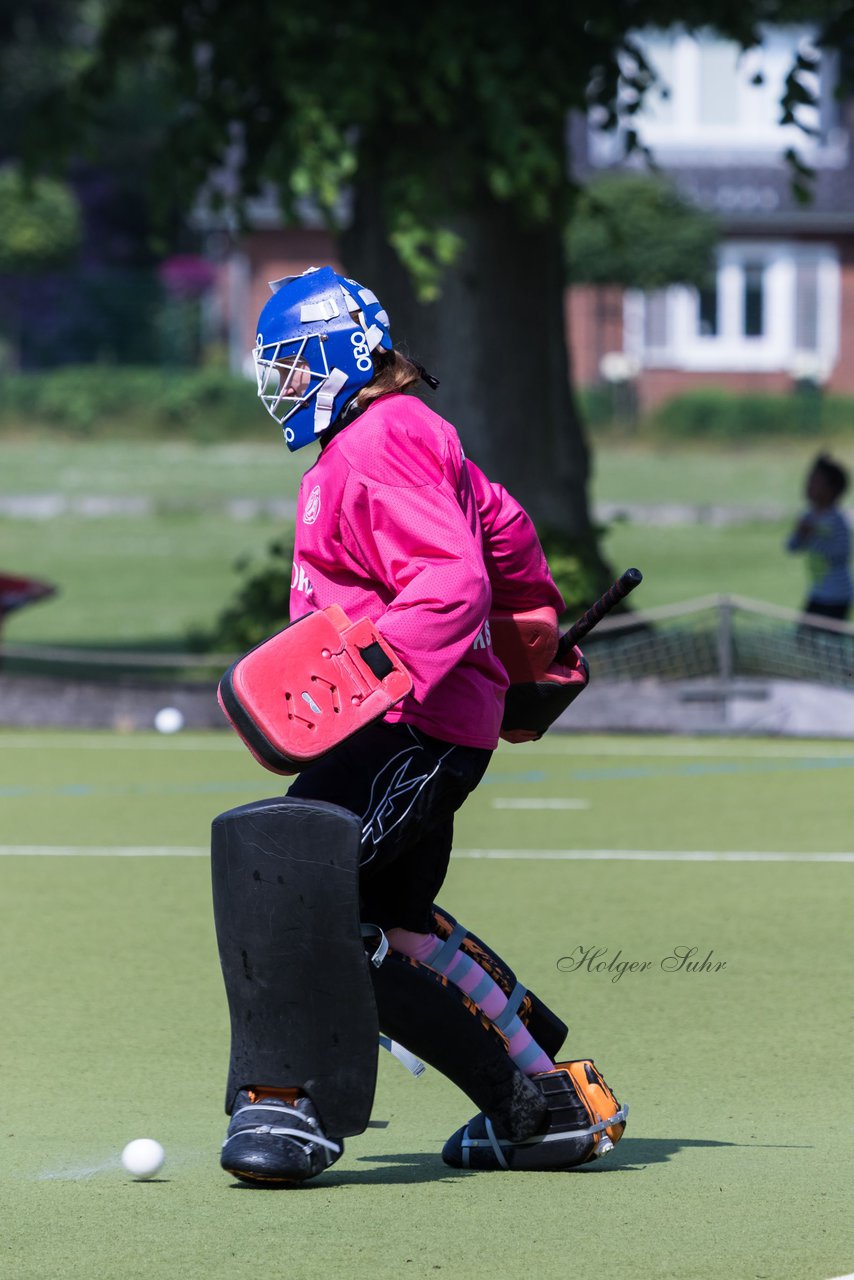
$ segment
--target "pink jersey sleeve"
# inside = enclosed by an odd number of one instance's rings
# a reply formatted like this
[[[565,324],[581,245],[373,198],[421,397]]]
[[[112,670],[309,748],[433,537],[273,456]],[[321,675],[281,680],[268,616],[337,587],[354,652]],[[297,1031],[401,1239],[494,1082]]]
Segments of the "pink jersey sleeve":
[[[492,590],[493,606],[498,609],[525,610],[551,605],[559,615],[565,610],[565,603],[552,578],[533,522],[517,501],[501,486],[492,483],[469,459],[466,464],[476,498],[484,539],[484,557]]]

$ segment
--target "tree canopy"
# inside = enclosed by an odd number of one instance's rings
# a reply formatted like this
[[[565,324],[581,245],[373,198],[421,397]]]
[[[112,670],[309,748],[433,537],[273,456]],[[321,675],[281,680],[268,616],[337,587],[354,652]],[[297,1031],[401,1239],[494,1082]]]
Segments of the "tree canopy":
[[[573,188],[565,148],[567,113],[600,106],[606,125],[636,110],[655,78],[636,40],[637,26],[711,28],[744,46],[761,45],[763,25],[779,22],[823,22],[828,40],[841,41],[851,25],[852,6],[837,0],[708,0],[702,3],[661,0],[567,4],[565,0],[532,0],[524,7],[498,0],[487,9],[444,0],[381,18],[372,0],[314,0],[309,6],[289,0],[262,10],[223,0],[53,0],[47,8],[77,14],[78,46],[62,77],[42,94],[38,144],[54,154],[79,146],[128,71],[145,67],[156,77],[163,113],[159,136],[147,140],[160,159],[157,190],[188,208],[201,188],[220,200],[240,202],[272,182],[288,215],[308,196],[335,225],[341,220],[342,195],[361,174],[382,170],[382,212],[389,240],[428,294],[435,267],[449,262],[459,246],[451,215],[484,197],[511,205],[520,224],[565,220]],[[793,66],[781,106],[782,118],[794,120],[812,97],[805,76],[812,63],[802,56]],[[629,128],[627,147],[637,143]]]
[[[43,270],[64,264],[78,247],[81,232],[78,202],[66,185],[48,178],[39,178],[27,183],[15,166],[0,169],[0,273],[21,273]]]

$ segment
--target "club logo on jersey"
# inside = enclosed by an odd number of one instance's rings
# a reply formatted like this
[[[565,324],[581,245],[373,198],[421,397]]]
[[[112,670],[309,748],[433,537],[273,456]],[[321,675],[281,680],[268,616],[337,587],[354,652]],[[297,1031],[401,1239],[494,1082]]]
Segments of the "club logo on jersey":
[[[292,566],[291,591],[300,592],[309,597],[313,594],[313,587],[307,574],[304,568],[295,561]]]
[[[487,620],[478,634],[473,643],[473,649],[490,648],[492,644],[491,635],[491,630],[489,621]]]
[[[314,524],[319,516],[321,505],[321,497],[319,485],[315,485],[310,494],[303,513],[303,522],[307,524]]]

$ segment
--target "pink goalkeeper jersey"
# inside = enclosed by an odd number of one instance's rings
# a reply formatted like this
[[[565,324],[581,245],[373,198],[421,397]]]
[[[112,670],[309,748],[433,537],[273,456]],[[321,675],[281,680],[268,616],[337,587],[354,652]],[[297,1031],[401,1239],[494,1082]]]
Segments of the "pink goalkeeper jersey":
[[[412,724],[441,740],[492,749],[497,745],[507,678],[491,647],[488,619],[491,608],[527,609],[549,605],[562,612],[564,604],[550,574],[532,522],[516,501],[465,458],[455,429],[415,397],[396,394],[384,396],[330,440],[302,481],[297,508],[290,614],[293,621],[335,603],[354,621],[364,616],[372,620],[412,675],[413,691],[384,718]]]

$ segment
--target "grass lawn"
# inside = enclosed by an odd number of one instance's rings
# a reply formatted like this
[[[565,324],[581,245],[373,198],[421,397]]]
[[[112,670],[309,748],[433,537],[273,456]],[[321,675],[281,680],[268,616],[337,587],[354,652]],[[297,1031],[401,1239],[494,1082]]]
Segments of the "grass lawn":
[[[306,458],[290,454],[271,423],[270,441],[204,445],[178,441],[73,441],[42,434],[2,441],[2,494],[61,494],[71,498],[96,495],[152,498],[165,506],[220,506],[222,499],[295,497]]]
[[[592,1056],[630,1112],[626,1137],[602,1163],[570,1174],[480,1174],[448,1169],[438,1156],[444,1140],[474,1109],[435,1069],[416,1080],[382,1054],[372,1125],[325,1176],[297,1193],[243,1190],[217,1167],[229,1032],[212,927],[206,845],[214,814],[278,789],[232,735],[0,733],[0,941],[7,992],[0,1057],[10,1088],[3,1132],[3,1271],[12,1279],[218,1280],[244,1273],[322,1280],[334,1274],[367,1279],[596,1275],[604,1280],[825,1280],[851,1270],[850,1187],[852,1157],[843,1122],[854,1101],[844,1009],[851,997],[847,948],[852,850],[849,810],[854,755],[845,743],[549,737],[537,745],[501,749],[458,820],[457,852],[440,902],[493,945],[570,1024],[569,1056]],[[137,1183],[119,1168],[121,1146],[140,1135],[158,1138],[168,1157],[158,1180]],[[580,950],[651,965],[633,974],[568,963]],[[693,973],[661,964],[684,945],[723,968]]]
[[[756,446],[711,444],[652,445],[604,440],[594,444],[592,495],[598,501],[637,503],[678,503],[791,508],[793,512],[801,505],[805,472],[818,451],[829,451],[854,473],[854,439],[838,441],[780,439]]]
[[[210,626],[241,582],[234,563],[240,558],[261,559],[267,546],[281,533],[281,525],[269,516],[261,515],[247,521],[228,520],[216,511],[187,511],[150,517],[108,517],[93,520],[66,514],[43,522],[0,519],[0,541],[3,566],[60,584],[60,595],[46,603],[12,615],[3,631],[8,642],[95,644],[145,648],[183,649],[189,629]]]
[[[258,442],[202,445],[184,442],[116,441],[71,441],[43,433],[3,440],[0,493],[59,493],[69,496],[107,495],[146,496],[165,502],[204,506],[225,497],[262,499],[294,496],[311,451],[290,455],[271,424],[268,440],[259,432]],[[596,501],[653,503],[678,502],[735,505],[799,505],[807,464],[820,448],[827,448],[854,471],[854,441],[778,440],[755,446],[640,444],[632,440],[593,440],[592,496]]]
[[[633,598],[637,608],[650,608],[712,594],[740,595],[790,608],[798,608],[805,593],[806,576],[803,558],[786,554],[783,544],[790,524],[774,522],[729,525],[719,528],[704,525],[673,527],[658,527],[619,521],[610,526],[602,543],[606,556],[618,571],[636,564],[644,573],[644,582]]]
[[[204,446],[179,443],[57,441],[44,435],[4,442],[0,495],[57,493],[71,500],[92,496],[144,498],[153,504],[150,514],[88,518],[69,510],[48,520],[0,518],[0,568],[59,582],[62,594],[43,607],[24,610],[6,624],[8,642],[123,644],[130,647],[182,647],[189,629],[209,626],[238,586],[235,561],[246,556],[257,560],[284,528],[281,519],[257,509],[238,519],[223,510],[228,499],[293,499],[310,454],[291,455],[279,441]],[[603,547],[617,570],[636,563],[645,573],[642,604],[649,608],[712,593],[736,593],[795,608],[800,604],[805,582],[803,564],[781,550],[789,521],[716,528],[709,526],[653,527],[613,521],[606,534]],[[777,504],[798,511],[803,473],[816,445],[788,441],[758,449],[641,448],[635,444],[600,443],[596,452],[593,490],[596,501],[660,503]]]

